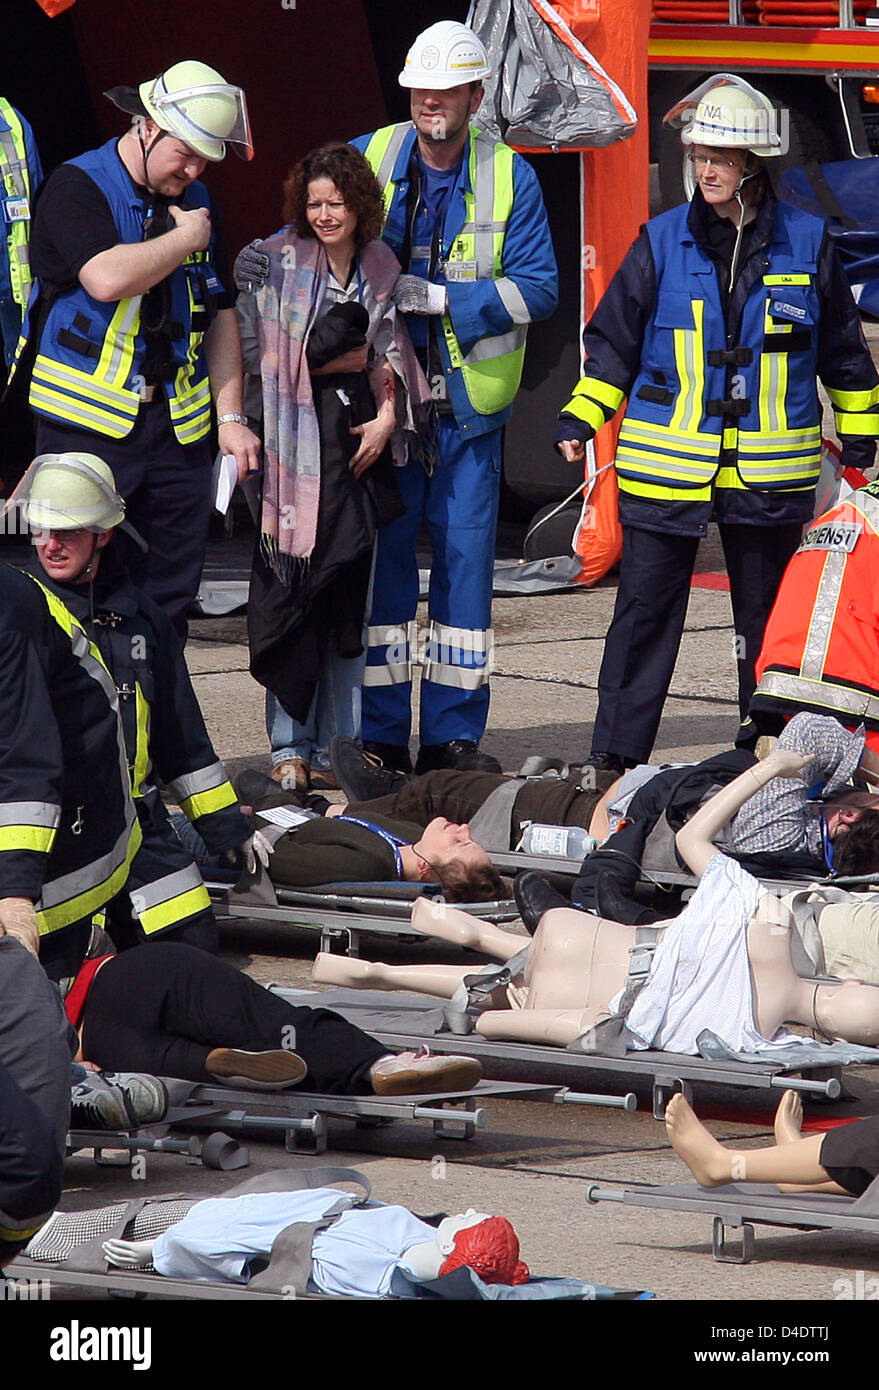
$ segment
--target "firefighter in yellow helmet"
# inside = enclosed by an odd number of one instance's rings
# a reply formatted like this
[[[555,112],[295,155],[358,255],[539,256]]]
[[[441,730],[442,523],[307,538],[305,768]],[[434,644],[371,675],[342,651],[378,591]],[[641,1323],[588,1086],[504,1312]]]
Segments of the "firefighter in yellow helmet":
[[[231,147],[248,158],[252,152],[244,93],[204,63],[185,60],[136,88],[114,88],[106,95],[134,119],[124,135],[57,168],[46,182],[33,223],[31,262],[42,292],[31,308],[26,334],[34,349],[28,401],[36,416],[38,452],[86,452],[100,455],[111,467],[131,518],[150,546],[147,554],[128,553],[135,580],[167,611],[184,639],[188,606],[199,584],[210,511],[212,397],[216,408],[221,451],[236,456],[240,477],[258,466],[258,443],[241,408],[241,364],[232,285],[221,227],[202,174]]]

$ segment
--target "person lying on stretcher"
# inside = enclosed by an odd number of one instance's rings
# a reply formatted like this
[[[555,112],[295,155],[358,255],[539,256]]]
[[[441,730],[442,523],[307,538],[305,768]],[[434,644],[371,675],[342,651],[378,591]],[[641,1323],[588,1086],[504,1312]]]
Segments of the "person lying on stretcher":
[[[840,1039],[872,1046],[879,1044],[879,988],[853,982],[828,984],[798,975],[791,957],[792,921],[783,904],[734,861],[717,852],[714,839],[751,796],[760,796],[774,777],[797,780],[808,765],[809,757],[780,747],[719,792],[678,832],[676,844],[691,870],[702,878],[698,889],[680,917],[655,928],[655,950],[648,970],[635,980],[630,969],[630,951],[637,941],[632,927],[567,908],[546,912],[529,947],[526,939],[443,906],[420,901],[412,908],[415,929],[510,960],[528,945],[527,961],[506,986],[497,988],[474,1026],[484,1036],[537,1041],[566,1046],[611,1018],[619,1022],[629,1048],[648,1048],[696,1054],[701,1033],[711,1031],[732,1051],[761,1052],[771,1043],[795,1046],[801,1040],[780,1030],[785,1021],[807,1024],[828,1040]],[[318,954],[313,977],[317,983],[370,988],[404,988],[452,998],[474,970],[455,966],[390,966]]]

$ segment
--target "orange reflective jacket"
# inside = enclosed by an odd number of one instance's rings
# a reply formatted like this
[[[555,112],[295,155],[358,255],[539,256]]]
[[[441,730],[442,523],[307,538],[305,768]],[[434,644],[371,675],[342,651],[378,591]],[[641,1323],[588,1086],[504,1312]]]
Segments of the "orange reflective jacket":
[[[879,485],[874,483],[857,491],[811,524],[785,573],[765,631],[763,645],[756,667],[758,683],[751,709],[794,713],[800,709],[835,715],[848,726],[866,725],[868,745],[879,750]]]

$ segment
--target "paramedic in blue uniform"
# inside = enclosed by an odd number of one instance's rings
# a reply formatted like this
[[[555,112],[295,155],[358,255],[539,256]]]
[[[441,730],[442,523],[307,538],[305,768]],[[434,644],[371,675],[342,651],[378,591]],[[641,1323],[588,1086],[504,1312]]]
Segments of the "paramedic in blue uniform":
[[[438,412],[435,467],[414,459],[397,472],[407,511],[379,535],[363,697],[363,734],[366,745],[392,766],[408,772],[414,629],[418,591],[416,540],[425,520],[434,549],[421,696],[419,773],[448,766],[500,771],[497,761],[477,751],[487,721],[491,651],[491,597],[503,428],[519,386],[528,323],[549,316],[558,300],[556,264],[542,196],[531,166],[506,145],[492,143],[469,124],[483,97],[481,79],[489,73],[485,50],[471,29],[445,20],[420,33],[409,52],[399,82],[411,91],[412,122],[384,128],[353,142],[367,156],[384,191],[387,214],[383,236],[400,260],[404,272],[394,293],[433,390]]]
[[[585,444],[628,398],[616,455],[624,544],[618,594],[598,681],[599,702],[589,762],[612,772],[649,759],[681,640],[697,547],[711,519],[718,522],[730,579],[741,716],[746,716],[762,634],[782,574],[811,516],[821,457],[821,412],[815,376],[828,390],[846,462],[863,468],[872,464],[879,425],[879,382],[839,260],[822,221],[776,200],[760,160],[783,153],[775,112],[767,98],[740,79],[724,74],[711,79],[666,115],[666,123],[679,124],[697,184],[692,201],[650,220],[633,245],[585,331],[586,371],[561,415],[555,444],[569,461],[582,458]]]
[[[252,154],[243,92],[201,62],[185,61],[136,88],[115,88],[106,95],[135,119],[124,136],[58,167],[46,182],[34,220],[31,251],[42,294],[30,310],[29,339],[33,346],[29,401],[36,416],[38,453],[88,452],[110,464],[134,525],[148,543],[148,553],[129,550],[133,579],[171,618],[181,638],[186,638],[186,613],[200,580],[211,507],[211,403],[216,405],[220,450],[236,457],[240,477],[258,466],[258,441],[241,410],[241,361],[232,284],[223,240],[208,190],[199,178],[209,163],[223,160],[227,144]]]

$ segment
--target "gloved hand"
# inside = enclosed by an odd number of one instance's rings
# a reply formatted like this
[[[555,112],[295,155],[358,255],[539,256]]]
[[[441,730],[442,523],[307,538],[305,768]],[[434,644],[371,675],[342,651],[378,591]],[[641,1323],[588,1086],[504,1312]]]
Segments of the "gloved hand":
[[[24,898],[9,897],[0,899],[0,936],[16,937],[37,959],[39,954],[39,929],[36,911],[32,901]]]
[[[391,294],[391,301],[403,312],[425,315],[441,315],[447,311],[447,299],[446,288],[414,275],[402,274],[398,278]]]
[[[244,293],[251,293],[262,287],[268,277],[270,265],[269,257],[256,249],[258,240],[247,245],[238,255],[234,263],[233,276],[237,288]]]
[[[274,847],[260,830],[256,830],[239,848],[239,853],[243,856],[246,870],[249,874],[255,874],[257,860],[268,870],[269,856],[273,853]]]

